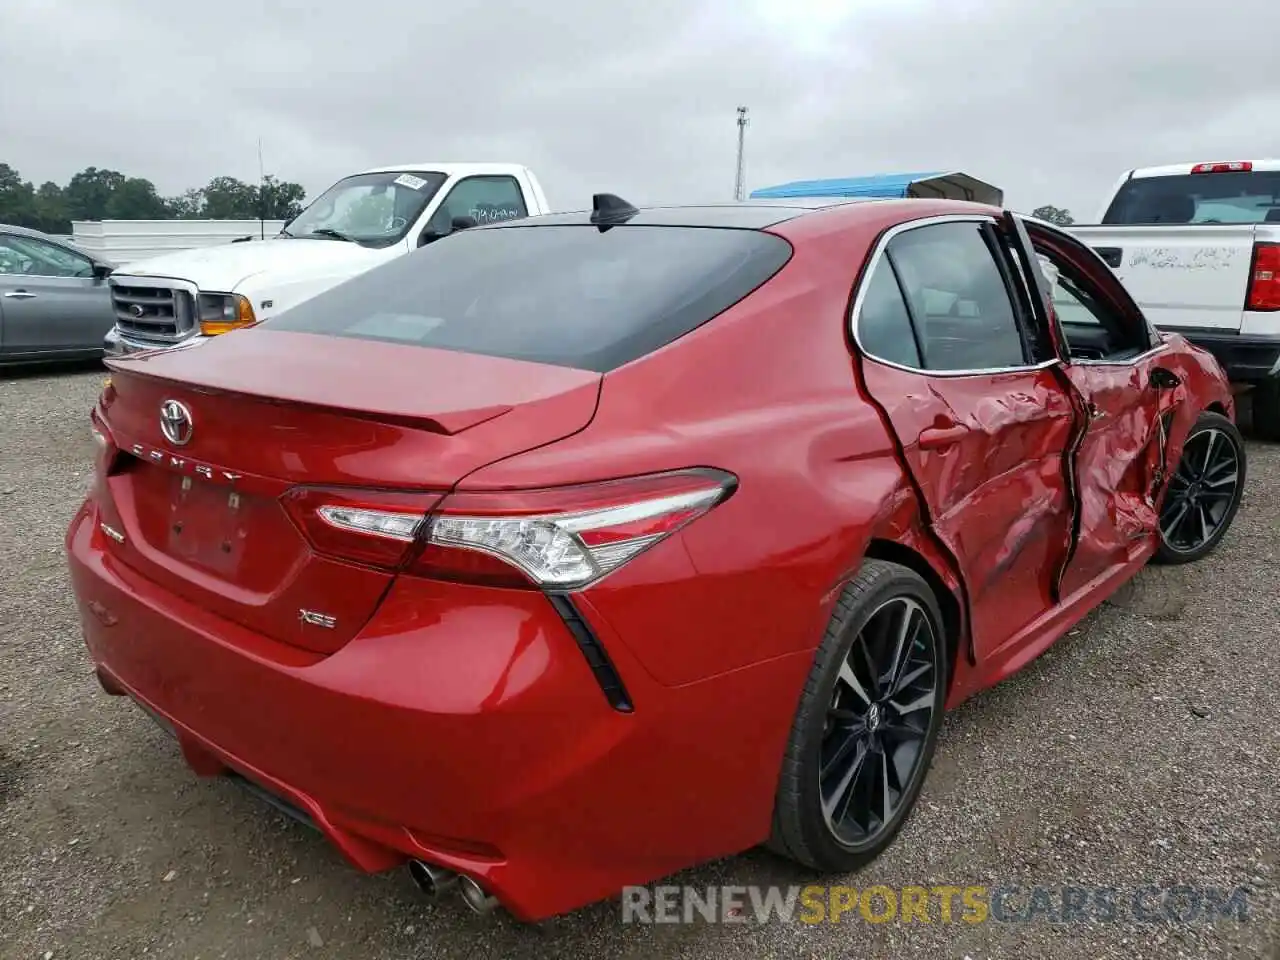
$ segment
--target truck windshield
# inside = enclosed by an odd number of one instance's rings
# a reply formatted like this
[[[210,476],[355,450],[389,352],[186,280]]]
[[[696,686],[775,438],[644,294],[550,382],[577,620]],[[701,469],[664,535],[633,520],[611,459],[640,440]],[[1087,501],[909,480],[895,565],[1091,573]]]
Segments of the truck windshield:
[[[1240,171],[1139,178],[1131,179],[1120,188],[1103,218],[1103,223],[1109,225],[1142,224],[1229,224],[1280,223],[1280,171]]]
[[[283,233],[289,237],[334,241],[349,241],[372,247],[390,246],[403,238],[447,178],[444,173],[421,171],[388,171],[355,175],[339,181],[323,193],[285,227]]]

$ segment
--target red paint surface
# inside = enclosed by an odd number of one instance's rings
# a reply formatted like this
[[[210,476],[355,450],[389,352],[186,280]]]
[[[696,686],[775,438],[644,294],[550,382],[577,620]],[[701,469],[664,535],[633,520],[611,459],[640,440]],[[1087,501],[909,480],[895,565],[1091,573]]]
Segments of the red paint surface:
[[[543,918],[767,838],[778,769],[797,701],[836,596],[867,554],[909,556],[949,589],[959,617],[950,706],[1024,665],[1134,573],[1155,550],[1155,404],[1141,364],[946,379],[890,368],[851,354],[846,333],[851,289],[878,235],[906,218],[989,210],[971,205],[885,202],[813,214],[775,228],[795,245],[794,259],[761,290],[673,345],[603,377],[533,364],[248,329],[190,351],[120,362],[98,413],[124,453],[100,479],[66,536],[89,651],[108,685],[133,696],[173,723],[193,768],[207,774],[235,768],[304,808],[357,867],[380,871],[413,855],[473,873],[520,918]],[[633,713],[612,710],[553,604],[538,591],[452,583],[342,559],[279,499],[298,484],[368,490],[426,509],[452,488],[490,495],[691,468],[716,467],[739,478],[734,496],[575,597],[631,694]],[[1191,423],[1211,403],[1234,412],[1227,386],[1211,357],[1172,337],[1157,358],[1185,381],[1160,407],[1174,410],[1165,463],[1174,464]],[[156,410],[168,396],[187,401],[197,422],[193,443],[175,451],[160,437]],[[234,484],[180,480],[195,463],[242,475]],[[298,621],[299,607],[336,616],[332,632]],[[1092,427],[1082,417],[1086,400],[1110,414]],[[103,535],[100,522],[126,535],[122,545]],[[151,448],[184,462],[151,461]]]

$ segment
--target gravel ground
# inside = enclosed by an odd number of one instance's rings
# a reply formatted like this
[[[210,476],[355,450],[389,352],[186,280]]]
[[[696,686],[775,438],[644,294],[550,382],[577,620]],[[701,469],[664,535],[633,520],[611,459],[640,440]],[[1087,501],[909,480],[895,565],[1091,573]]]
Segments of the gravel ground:
[[[949,716],[933,770],[914,818],[889,852],[850,884],[1104,885],[1126,891],[1146,885],[1250,886],[1249,918],[1206,924],[1079,923],[873,924],[847,917],[841,924],[623,925],[615,902],[532,927],[472,917],[456,899],[427,903],[402,871],[374,878],[352,872],[320,839],[229,784],[199,780],[187,771],[170,740],[128,702],[102,695],[90,675],[65,577],[61,538],[87,481],[92,451],[85,418],[104,374],[82,368],[0,377],[0,858],[0,955],[5,958],[568,957],[806,957],[1103,958],[1230,956],[1280,958],[1280,630],[1280,446],[1252,443],[1250,485],[1235,528],[1215,558],[1192,568],[1153,568],[1022,673]],[[697,884],[802,883],[806,880],[762,852],[686,872],[674,882]]]

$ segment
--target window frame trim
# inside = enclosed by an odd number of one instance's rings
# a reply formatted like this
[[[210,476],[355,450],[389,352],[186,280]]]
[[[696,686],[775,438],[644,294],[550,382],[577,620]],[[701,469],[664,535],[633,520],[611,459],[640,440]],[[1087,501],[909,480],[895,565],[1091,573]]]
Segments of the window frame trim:
[[[896,237],[908,231],[951,223],[989,224],[998,228],[999,220],[992,215],[980,214],[949,214],[908,221],[893,226],[882,233],[856,282],[856,292],[847,318],[855,346],[864,358],[889,367],[922,376],[957,378],[1013,373],[1037,372],[1064,363],[1058,356],[1037,364],[952,370],[935,370],[927,368],[913,368],[880,357],[866,348],[859,335],[861,312],[870,278],[883,260],[887,260],[887,246]],[[920,333],[915,330],[915,318],[894,268],[894,276],[913,326],[913,335],[919,344]],[[1012,302],[1012,292],[1006,286],[1020,339],[1023,333],[1022,322],[1018,305]],[[993,267],[1000,273],[999,265],[992,256]]]

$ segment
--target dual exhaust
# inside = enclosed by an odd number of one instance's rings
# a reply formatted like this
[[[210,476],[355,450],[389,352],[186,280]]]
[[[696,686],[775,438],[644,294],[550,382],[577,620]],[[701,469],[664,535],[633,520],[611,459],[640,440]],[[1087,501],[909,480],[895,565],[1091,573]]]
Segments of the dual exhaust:
[[[409,865],[409,872],[420,889],[427,895],[434,898],[449,891],[456,889],[468,907],[476,914],[483,915],[489,914],[499,906],[497,898],[489,894],[471,877],[419,860],[410,860]]]

